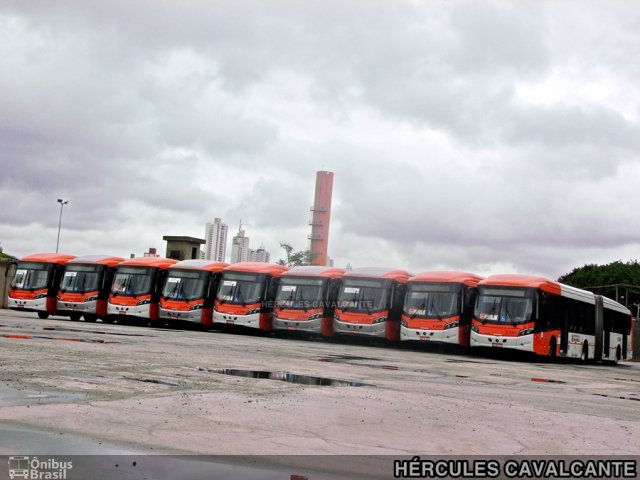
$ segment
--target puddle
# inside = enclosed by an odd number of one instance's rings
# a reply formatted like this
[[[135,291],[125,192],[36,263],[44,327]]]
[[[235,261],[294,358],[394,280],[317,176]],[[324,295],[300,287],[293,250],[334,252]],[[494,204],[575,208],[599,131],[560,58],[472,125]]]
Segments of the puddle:
[[[66,392],[34,390],[8,384],[0,385],[0,406],[14,406],[35,405],[57,403],[63,403],[88,400],[88,392]]]
[[[532,377],[531,380],[532,382],[551,383],[561,384],[565,384],[568,382],[556,380],[543,378],[536,377]]]
[[[11,339],[17,339],[21,340],[28,339],[45,339],[66,341],[77,342],[94,343],[107,344],[118,344],[121,343],[117,341],[113,341],[98,339],[86,339],[71,337],[56,337],[37,335],[31,335],[9,334],[1,334],[0,337]]]
[[[328,355],[317,359],[318,361],[325,362],[338,362],[358,360],[369,361],[376,361],[379,359],[369,357],[365,357],[345,354],[343,355]]]
[[[87,333],[103,335],[116,335],[120,336],[143,337],[151,337],[151,335],[140,334],[132,333],[121,333],[115,332],[99,331],[79,329],[70,328],[52,327],[42,327],[43,330],[50,331],[65,331],[72,332]]]
[[[444,361],[447,363],[464,363],[485,364],[495,364],[495,362],[483,362],[471,360],[457,359],[453,359],[449,358]]]
[[[146,378],[126,377],[121,377],[127,380],[137,381],[139,382],[157,384],[163,385],[174,386],[176,387],[181,386],[177,383],[175,383],[163,380],[150,378]]]
[[[242,377],[246,378],[265,379],[282,381],[304,385],[327,386],[349,386],[353,387],[364,386],[365,384],[361,382],[357,382],[331,379],[331,378],[302,375],[295,374],[290,372],[274,371],[249,370],[237,369],[206,369],[199,367],[199,371],[206,371],[212,373],[222,374]]]
[[[592,393],[592,395],[597,396],[610,398],[623,399],[636,401],[640,401],[640,398],[636,398],[624,396],[609,395],[605,394],[596,393]]]

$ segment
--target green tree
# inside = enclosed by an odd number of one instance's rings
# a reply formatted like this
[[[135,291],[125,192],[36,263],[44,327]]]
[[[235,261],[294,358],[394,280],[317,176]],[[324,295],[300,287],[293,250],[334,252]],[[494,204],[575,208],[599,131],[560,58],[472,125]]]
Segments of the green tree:
[[[312,257],[310,250],[306,250],[294,251],[293,247],[290,244],[281,242],[280,245],[284,250],[286,255],[286,259],[280,259],[275,263],[289,267],[311,265]]]
[[[582,267],[575,268],[570,272],[558,278],[559,282],[579,288],[586,289],[619,301],[629,306],[640,303],[640,263],[636,260],[625,262],[619,260],[605,265],[587,264]]]

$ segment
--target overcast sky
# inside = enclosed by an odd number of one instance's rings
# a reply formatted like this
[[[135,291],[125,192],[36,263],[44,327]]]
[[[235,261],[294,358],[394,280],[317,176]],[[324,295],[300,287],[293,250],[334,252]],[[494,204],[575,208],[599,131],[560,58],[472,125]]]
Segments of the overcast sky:
[[[579,265],[638,258],[640,238],[640,90],[640,7],[634,2],[352,1],[103,1],[69,0],[65,2],[2,0],[0,11],[0,240],[5,252],[18,256],[55,249],[60,197],[71,200],[64,210],[60,251],[76,254],[140,255],[151,246],[164,253],[163,235],[204,236],[205,222],[221,216],[232,236],[241,218],[254,249],[263,244],[275,259],[282,257],[279,241],[306,249],[316,169],[335,171],[330,253],[338,266],[392,266],[411,270],[462,269],[482,274],[520,272],[556,277]]]

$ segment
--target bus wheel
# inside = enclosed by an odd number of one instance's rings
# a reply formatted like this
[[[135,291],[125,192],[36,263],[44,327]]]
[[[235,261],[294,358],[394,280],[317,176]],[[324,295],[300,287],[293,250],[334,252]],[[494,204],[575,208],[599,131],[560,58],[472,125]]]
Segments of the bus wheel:
[[[80,321],[81,317],[81,314],[77,313],[71,313],[70,315],[70,319],[73,321]]]
[[[37,314],[40,319],[47,319],[49,317],[49,313],[47,312],[42,311],[38,311]]]
[[[112,324],[115,322],[115,318],[113,316],[109,316],[109,315],[103,318],[102,317],[102,322],[105,323]]]
[[[585,340],[585,342],[583,346],[580,358],[580,360],[582,363],[586,363],[588,359],[588,345]]]
[[[614,359],[612,363],[617,366],[621,358],[621,350],[619,345],[616,350],[615,358]]]
[[[549,344],[548,352],[548,356],[552,359],[556,357],[557,344],[555,336],[554,338],[553,336]]]
[[[98,315],[94,314],[87,313],[83,315],[85,322],[94,322],[97,320],[97,316]]]

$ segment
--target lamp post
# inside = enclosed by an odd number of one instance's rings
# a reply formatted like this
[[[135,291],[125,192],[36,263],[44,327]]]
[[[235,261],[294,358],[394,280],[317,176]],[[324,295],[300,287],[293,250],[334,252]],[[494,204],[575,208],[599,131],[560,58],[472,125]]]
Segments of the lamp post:
[[[58,230],[57,240],[56,247],[56,253],[58,253],[59,245],[60,232],[61,228],[61,224],[63,209],[64,205],[68,204],[70,200],[64,200],[58,197],[57,202],[60,203],[60,212]]]

